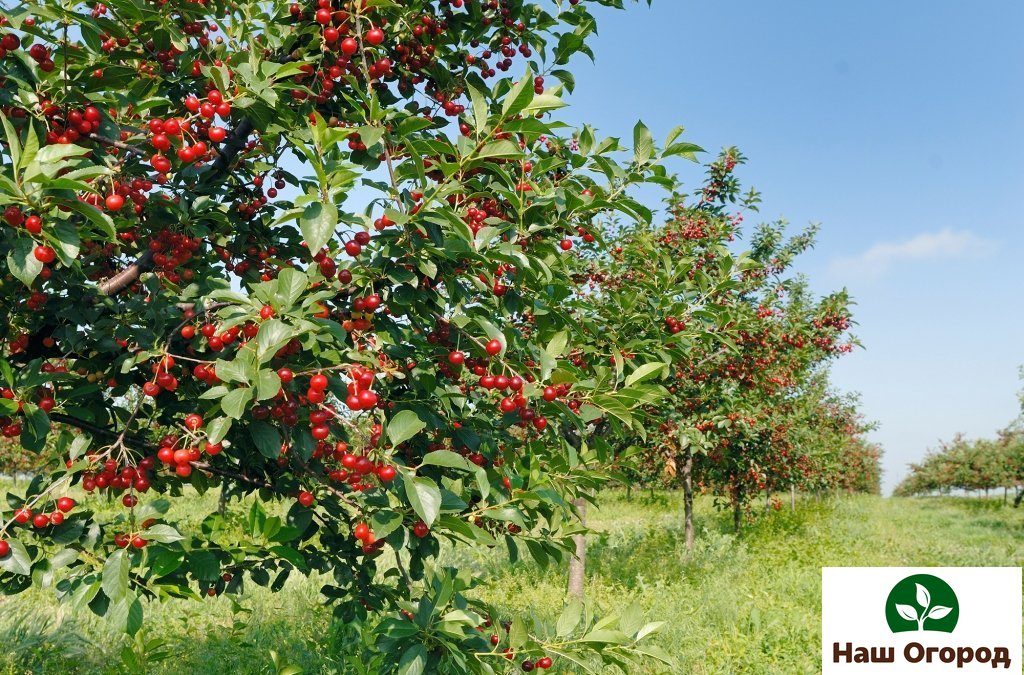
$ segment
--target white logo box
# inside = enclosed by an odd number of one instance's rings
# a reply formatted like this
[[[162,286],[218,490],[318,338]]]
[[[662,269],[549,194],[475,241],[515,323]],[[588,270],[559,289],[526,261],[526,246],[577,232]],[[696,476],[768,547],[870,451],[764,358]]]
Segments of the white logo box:
[[[824,675],[858,673],[912,674],[917,673],[1021,673],[1022,637],[1022,576],[1020,567],[828,567],[822,569],[822,671]],[[944,580],[955,592],[959,605],[959,618],[953,632],[924,631],[892,632],[886,620],[886,602],[892,588],[906,577],[918,574],[929,574]],[[866,653],[856,651],[861,648],[892,649],[893,662],[849,662],[845,654],[863,658]],[[973,660],[973,650],[990,649],[987,662]],[[992,663],[996,647],[1005,649],[1006,658]],[[838,642],[842,654],[836,663],[834,647]],[[971,661],[963,662],[968,653],[971,649]],[[948,659],[958,651],[959,658]]]

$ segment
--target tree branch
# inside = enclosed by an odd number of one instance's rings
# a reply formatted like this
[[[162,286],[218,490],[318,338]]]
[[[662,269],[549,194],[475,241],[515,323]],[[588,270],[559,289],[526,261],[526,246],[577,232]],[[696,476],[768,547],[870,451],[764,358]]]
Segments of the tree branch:
[[[253,124],[249,118],[243,118],[235,128],[219,154],[212,164],[207,178],[215,180],[227,171],[237,156],[245,146],[248,138],[253,130]],[[132,264],[108,279],[100,283],[98,288],[100,295],[107,296],[116,295],[133,284],[142,274],[153,268],[153,252],[147,249]],[[116,147],[121,147],[126,144],[114,141],[108,141]]]
[[[145,157],[146,153],[141,149],[139,147],[116,140],[110,139],[96,133],[89,133],[88,138],[101,144],[117,148],[140,157]]]

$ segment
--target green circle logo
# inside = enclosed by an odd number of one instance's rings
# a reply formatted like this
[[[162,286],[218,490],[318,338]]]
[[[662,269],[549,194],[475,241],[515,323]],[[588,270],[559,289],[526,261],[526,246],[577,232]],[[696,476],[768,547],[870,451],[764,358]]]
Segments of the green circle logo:
[[[943,580],[930,574],[915,574],[907,577],[895,585],[888,595],[885,608],[886,621],[893,632],[924,631],[934,631],[950,633],[955,629],[959,616],[959,606],[955,591]]]

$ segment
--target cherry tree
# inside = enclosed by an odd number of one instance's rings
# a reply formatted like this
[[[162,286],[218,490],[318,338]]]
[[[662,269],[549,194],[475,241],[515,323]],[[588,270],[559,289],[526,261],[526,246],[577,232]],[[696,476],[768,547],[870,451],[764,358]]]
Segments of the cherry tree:
[[[15,495],[0,523],[0,588],[14,594],[53,574],[61,597],[135,633],[144,621],[146,601],[237,593],[253,583],[279,589],[291,574],[327,574],[323,592],[341,621],[364,623],[372,633],[360,662],[370,672],[547,670],[557,658],[624,664],[633,659],[667,657],[642,641],[657,625],[601,621],[571,602],[554,627],[506,616],[474,599],[472,575],[436,563],[443,542],[502,549],[543,562],[564,560],[580,530],[573,501],[592,497],[609,478],[612,460],[595,429],[644,431],[645,416],[630,413],[668,394],[651,376],[664,366],[624,355],[603,336],[624,332],[623,318],[571,310],[579,296],[578,257],[601,248],[614,226],[607,213],[645,224],[652,213],[630,196],[633,185],[671,183],[666,163],[695,150],[674,131],[660,147],[640,124],[632,147],[559,122],[553,114],[575,83],[566,64],[589,49],[594,4],[621,8],[621,0],[534,3],[502,0],[358,0],[281,3],[166,0],[70,4],[39,0],[8,10],[0,27],[0,185],[4,359],[0,361],[2,432],[30,453],[50,447],[61,461]],[[168,516],[171,502],[213,488],[245,508],[246,540],[226,536],[217,512],[193,528]],[[109,495],[123,503],[123,515],[102,519],[89,508],[94,495]]]

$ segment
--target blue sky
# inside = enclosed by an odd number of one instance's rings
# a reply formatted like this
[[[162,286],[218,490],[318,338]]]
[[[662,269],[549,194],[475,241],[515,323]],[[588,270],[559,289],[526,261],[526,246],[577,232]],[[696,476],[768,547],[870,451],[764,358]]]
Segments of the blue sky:
[[[799,265],[820,292],[846,286],[856,299],[857,333],[866,348],[839,362],[833,379],[841,389],[862,392],[864,413],[881,424],[874,438],[885,446],[886,487],[891,487],[927,448],[959,431],[975,437],[990,434],[1017,415],[1018,366],[1024,363],[1024,298],[1019,277],[1022,254],[1020,199],[1024,194],[1024,43],[1019,38],[1024,2],[1003,0],[982,3],[947,0],[865,1],[860,3],[656,0],[652,8],[637,4],[625,12],[601,11],[600,34],[592,42],[597,62],[576,61],[577,89],[561,116],[573,122],[590,122],[606,134],[629,138],[634,120],[642,118],[659,139],[677,123],[687,126],[685,138],[710,150],[737,144],[750,160],[740,177],[763,192],[762,220],[786,217],[795,228],[815,221],[823,224],[817,246]]]

